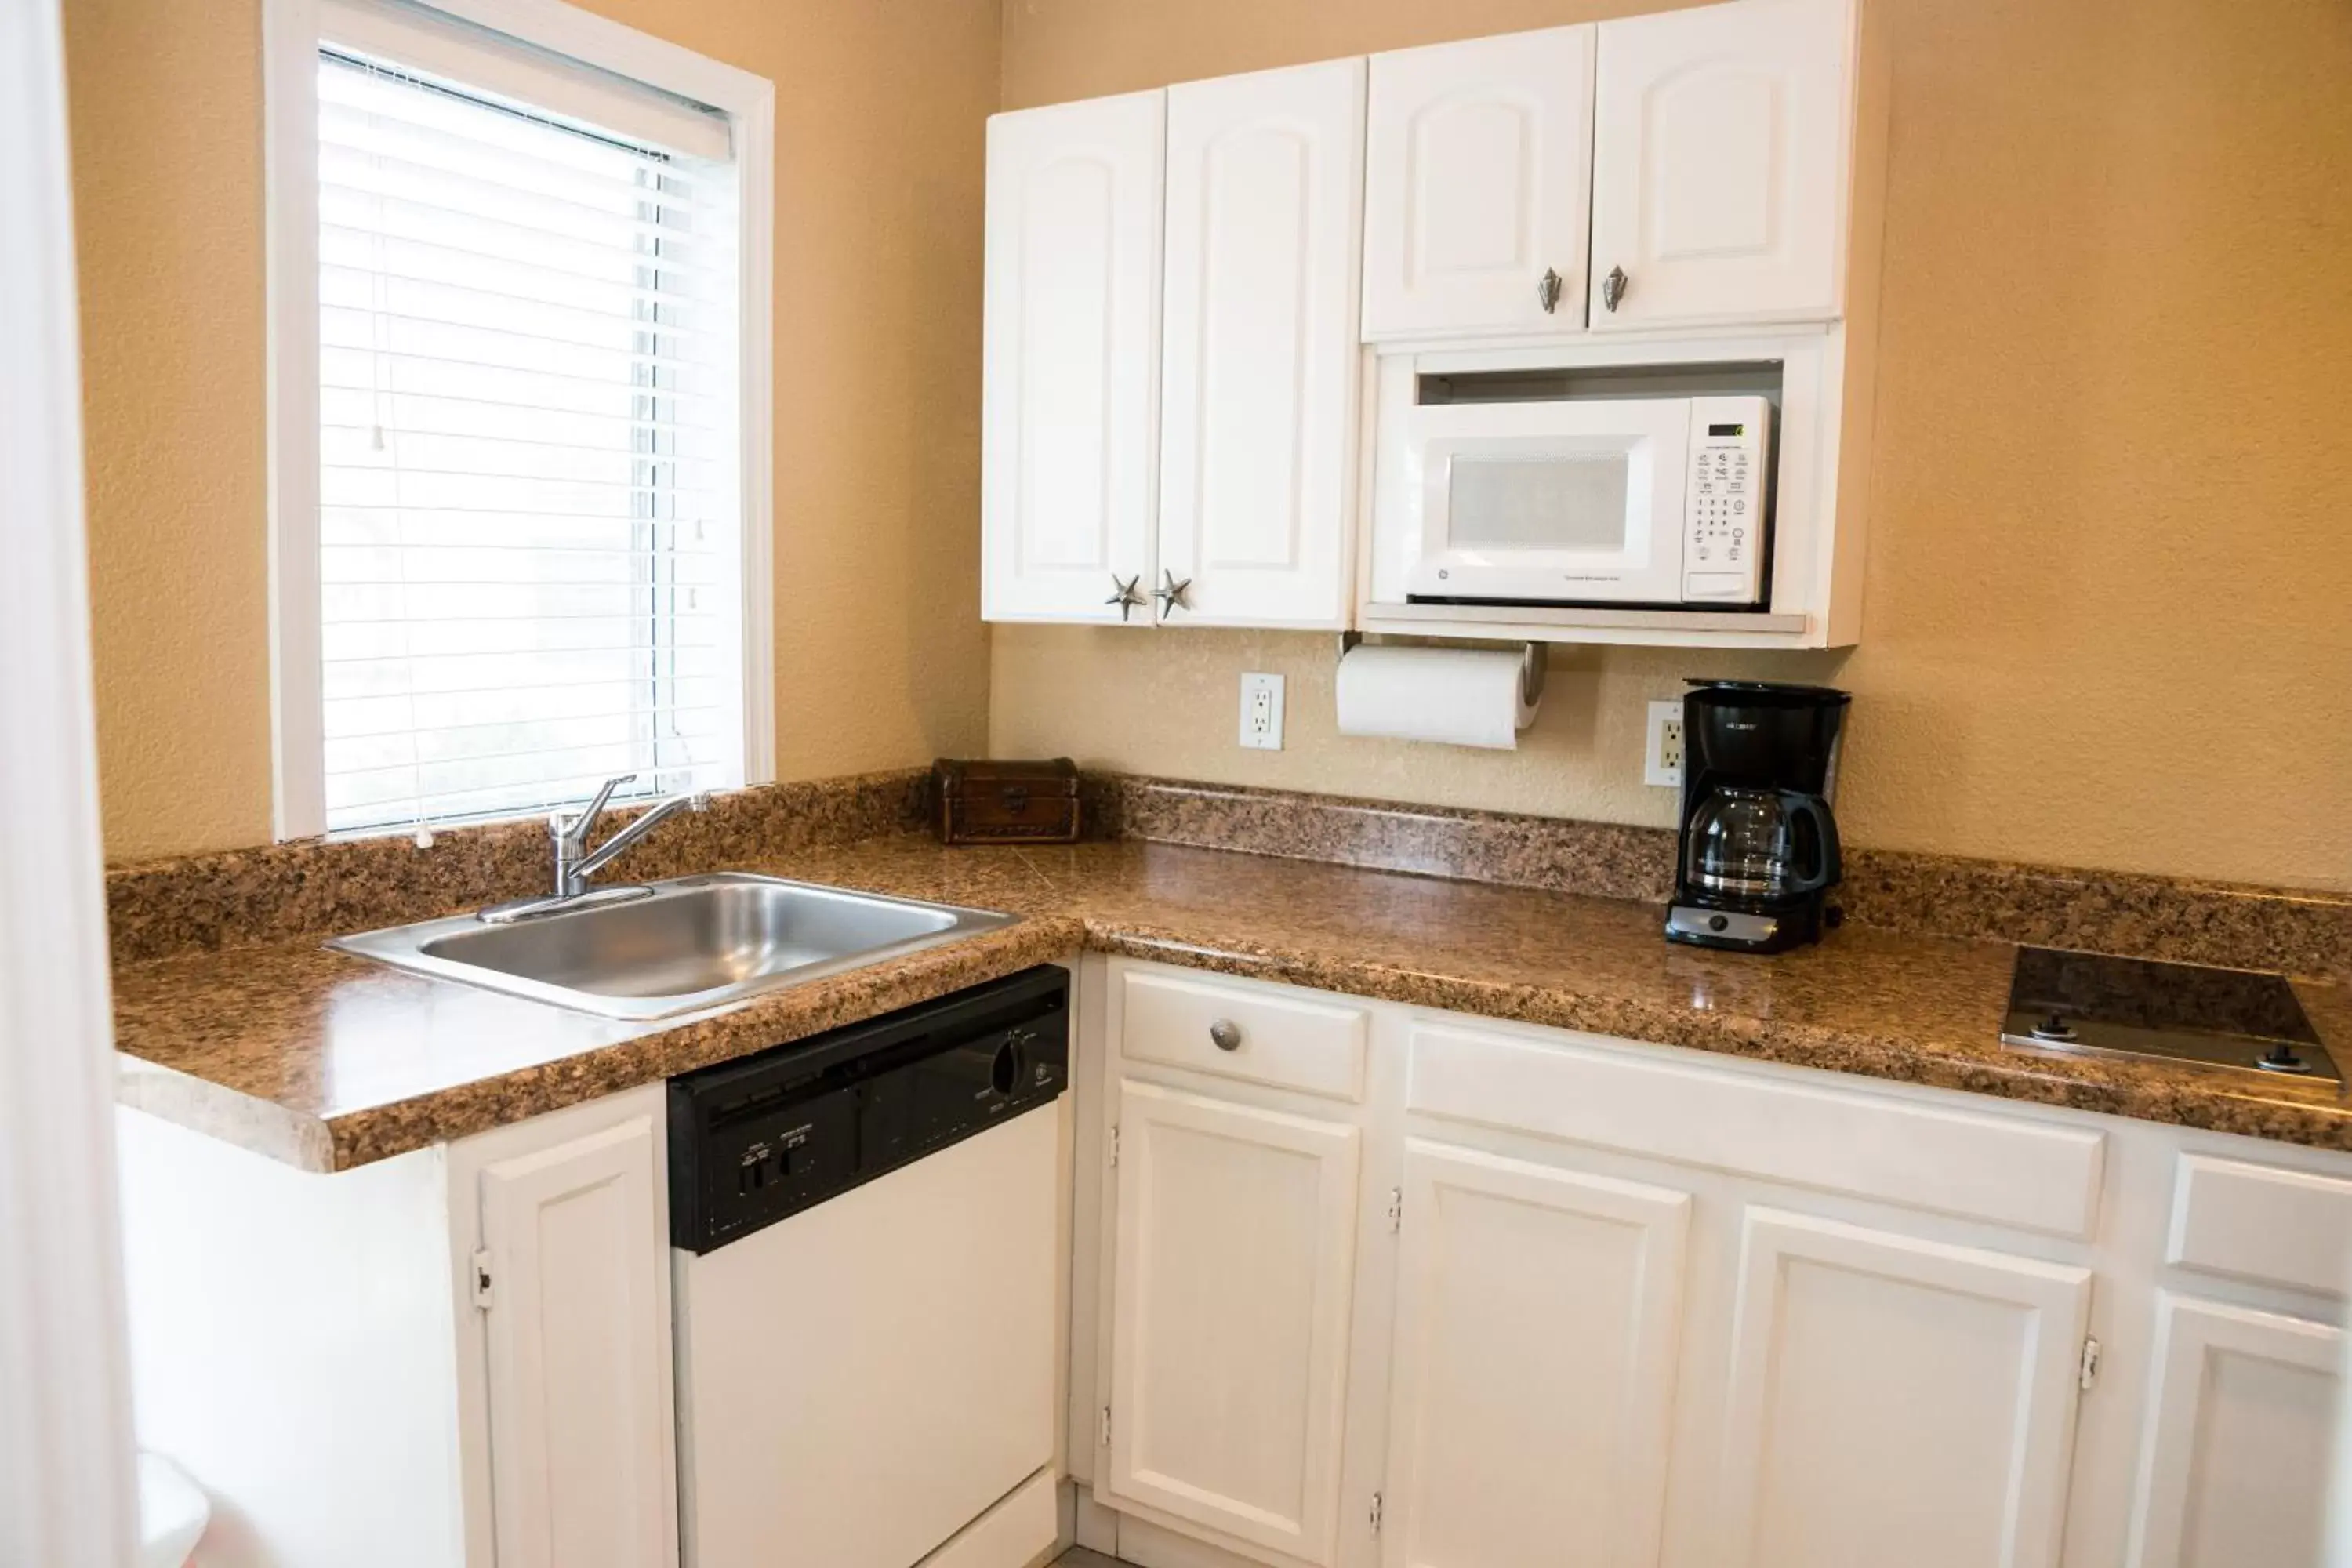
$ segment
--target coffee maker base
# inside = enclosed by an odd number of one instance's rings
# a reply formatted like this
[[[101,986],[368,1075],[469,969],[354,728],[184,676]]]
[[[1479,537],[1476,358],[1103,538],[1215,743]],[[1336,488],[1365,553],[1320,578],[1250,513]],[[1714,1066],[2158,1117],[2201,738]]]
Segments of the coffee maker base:
[[[1818,941],[1822,928],[1822,909],[1814,903],[1770,912],[1759,912],[1710,908],[1679,903],[1669,906],[1664,930],[1669,941],[1721,950],[1761,953],[1778,952]]]

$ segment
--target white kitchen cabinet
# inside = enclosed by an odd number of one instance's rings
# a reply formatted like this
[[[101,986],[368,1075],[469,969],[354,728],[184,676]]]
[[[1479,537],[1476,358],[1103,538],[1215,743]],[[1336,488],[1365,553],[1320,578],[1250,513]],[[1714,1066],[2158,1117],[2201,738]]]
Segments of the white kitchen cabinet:
[[[2344,1335],[2333,1326],[2292,1316],[2164,1292],[2159,1299],[2154,1388],[2126,1561],[2130,1568],[2315,1568],[2321,1560]]]
[[[2341,1299],[2352,1285],[2352,1180],[2258,1163],[2188,1153],[2179,1159],[2165,1250],[2167,1264],[2262,1287]]]
[[[1363,136],[1364,61],[1345,60],[1185,84],[1169,89],[1157,612],[1163,624],[1337,628],[1347,625],[1353,521],[1359,351],[1356,330]]]
[[[1336,1548],[1343,1404],[1352,1285],[1360,1131],[1354,1126],[1127,1079],[1118,1087],[1108,1470],[1098,1470],[1097,1491],[1294,1560],[1328,1564]]]
[[[271,1568],[314,1562],[346,1568],[668,1568],[677,1563],[662,1085],[658,1083],[332,1175],[306,1172],[130,1110],[119,1113],[129,1312],[141,1442],[183,1464],[215,1499],[215,1521],[200,1556],[208,1568]]]
[[[633,1568],[676,1560],[669,1330],[664,1300],[667,1267],[662,1165],[652,1109],[560,1142],[493,1158],[478,1173],[482,1248],[475,1255],[477,1304],[483,1310],[499,1568]]]
[[[1148,624],[1155,562],[1164,93],[1152,91],[992,117],[987,136],[982,447],[982,603],[986,619]]]
[[[1339,628],[1349,623],[1355,515],[1364,61],[1349,59],[997,116],[990,121],[983,435],[983,616],[995,620]]]
[[[1566,1568],[2051,1568],[2104,1561],[2140,1568],[2315,1568],[2346,1310],[2338,1276],[2352,1156],[2215,1133],[1428,1010],[1099,954],[1084,962],[1099,1008],[1081,1035],[1079,1080],[1101,1076],[1103,1160],[1081,1163],[1076,1210],[1101,1217],[1078,1251],[1074,1293],[1099,1304],[1075,1350],[1076,1401],[1111,1424],[1094,1458],[1094,1542],[1155,1568],[1234,1563],[1410,1568],[1549,1563]]]
[[[1855,97],[1856,19],[1851,0],[1738,0],[1729,4],[1601,22],[1592,140],[1591,325],[1597,331],[1629,331],[1679,324],[1829,320],[1842,314]]]
[[[2050,1568],[2058,1563],[2091,1276],[2086,1268],[1758,1207],[1746,1215],[1730,1365],[1721,1506],[1721,1563],[1749,1568],[1816,1568],[1824,1563],[1903,1563],[1910,1568]]]
[[[1234,626],[1759,648],[1838,647],[1857,639],[1873,418],[1885,75],[1883,24],[1864,27],[1864,0],[1740,1],[1337,60],[995,116],[990,127],[983,432],[983,616],[989,620]],[[1748,384],[1770,366],[1777,445],[1771,484],[1772,571],[1760,616],[1617,605],[1408,603],[1394,560],[1403,548],[1359,503],[1370,439],[1382,492],[1396,484],[1401,423],[1425,375],[1667,374],[1685,364]]]
[[[1391,1568],[1473,1568],[1541,1562],[1563,1568],[1647,1568],[1657,1562],[1666,1489],[1668,1429],[1682,1326],[1684,1254],[1692,1200],[1688,1194],[1412,1138],[1406,1144],[1391,1389],[1382,1560]]]
[[[1371,58],[1365,209],[1363,336],[1366,341],[1566,331],[1583,326],[1590,209],[1595,28],[1587,24],[1380,54]]]

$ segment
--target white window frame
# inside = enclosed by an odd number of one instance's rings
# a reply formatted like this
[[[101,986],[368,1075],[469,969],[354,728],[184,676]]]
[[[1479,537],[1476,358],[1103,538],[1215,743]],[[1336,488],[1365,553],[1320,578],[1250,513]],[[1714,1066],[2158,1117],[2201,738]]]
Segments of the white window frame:
[[[316,72],[324,33],[320,0],[265,0],[263,15],[268,353],[269,537],[275,837],[282,842],[325,833],[320,529],[319,292]],[[420,6],[722,111],[729,120],[740,191],[740,364],[743,752],[746,785],[774,778],[772,359],[774,90],[772,81],[557,0],[408,0]]]

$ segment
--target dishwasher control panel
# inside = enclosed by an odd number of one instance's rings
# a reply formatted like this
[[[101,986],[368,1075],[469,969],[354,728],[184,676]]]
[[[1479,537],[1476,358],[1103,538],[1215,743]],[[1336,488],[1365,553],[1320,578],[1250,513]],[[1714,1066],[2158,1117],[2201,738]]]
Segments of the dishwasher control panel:
[[[1045,965],[860,1024],[669,1080],[670,1233],[673,1246],[699,1255],[714,1249],[1059,1096],[1068,1080],[1069,976],[1059,966]]]

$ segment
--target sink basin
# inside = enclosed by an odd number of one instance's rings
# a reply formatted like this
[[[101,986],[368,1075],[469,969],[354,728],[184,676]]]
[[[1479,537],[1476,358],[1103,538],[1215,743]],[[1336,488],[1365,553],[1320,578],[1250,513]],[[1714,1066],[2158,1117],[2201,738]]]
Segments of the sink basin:
[[[1011,916],[738,873],[720,873],[654,883],[648,895],[492,925],[465,915],[335,939],[328,946],[405,969],[618,1019],[643,1020],[706,1010],[1008,924]]]

